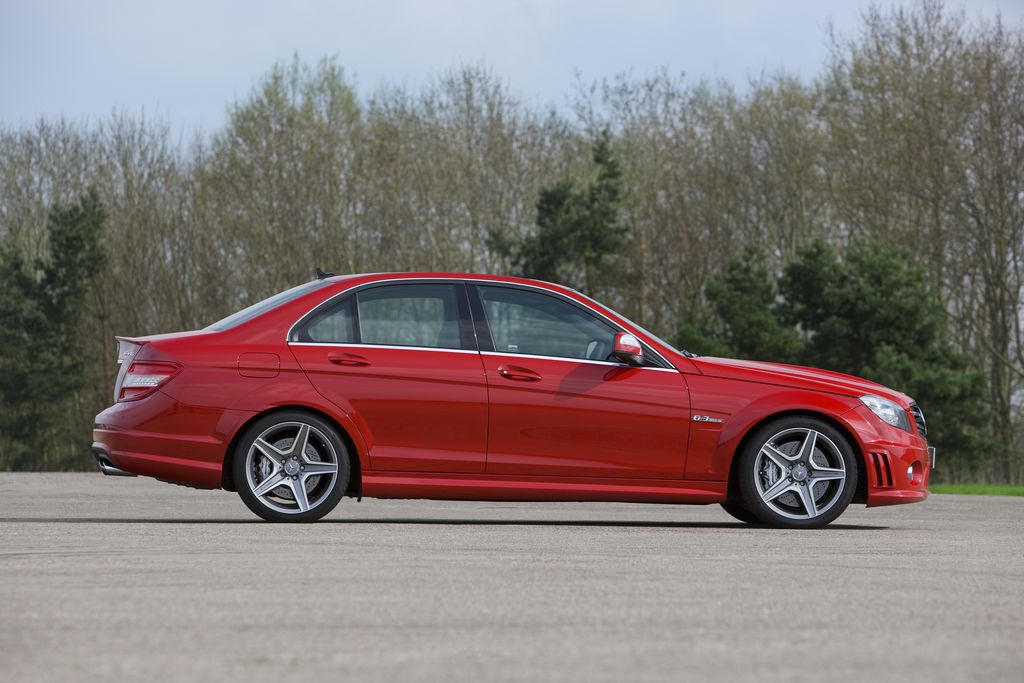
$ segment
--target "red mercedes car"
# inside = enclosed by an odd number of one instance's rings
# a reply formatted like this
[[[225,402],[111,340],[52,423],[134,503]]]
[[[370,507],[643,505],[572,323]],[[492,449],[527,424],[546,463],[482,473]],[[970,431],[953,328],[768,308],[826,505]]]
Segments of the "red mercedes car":
[[[923,412],[908,396],[875,383],[842,374],[795,366],[702,357],[677,349],[622,316],[572,289],[544,282],[474,274],[417,273],[332,276],[318,272],[319,278],[259,302],[202,330],[118,340],[118,372],[112,405],[96,417],[92,451],[103,473],[115,475],[143,475],[193,487],[236,491],[251,511],[270,521],[312,521],[330,512],[343,496],[518,501],[599,501],[718,504],[743,522],[784,527],[821,527],[836,519],[852,501],[877,506],[925,500],[935,450],[928,448]]]

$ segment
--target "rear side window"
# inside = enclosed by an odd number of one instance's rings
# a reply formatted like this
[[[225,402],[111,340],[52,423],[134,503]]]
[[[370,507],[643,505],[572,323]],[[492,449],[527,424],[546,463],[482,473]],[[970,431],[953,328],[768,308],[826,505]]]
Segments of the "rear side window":
[[[301,339],[302,341],[328,343],[354,343],[358,341],[353,297],[346,297],[312,320],[305,328],[305,334]]]
[[[323,343],[348,343],[419,347],[460,349],[460,291],[455,284],[410,284],[373,287],[348,296],[316,315],[297,330],[293,338],[300,342]]]
[[[208,326],[205,330],[218,331],[223,331],[237,326],[282,305],[330,284],[326,279],[309,282],[279,293],[239,311]]]

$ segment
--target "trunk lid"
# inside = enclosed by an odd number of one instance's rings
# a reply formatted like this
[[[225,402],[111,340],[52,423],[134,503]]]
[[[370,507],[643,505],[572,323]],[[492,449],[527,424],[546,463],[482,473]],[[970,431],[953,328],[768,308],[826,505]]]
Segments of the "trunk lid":
[[[116,361],[119,366],[114,389],[114,399],[115,403],[122,399],[122,390],[129,371],[135,361],[163,361],[170,360],[160,353],[160,343],[165,342],[176,341],[194,337],[205,336],[217,333],[209,331],[200,330],[183,332],[135,337],[119,336],[114,336],[117,346],[117,354]]]

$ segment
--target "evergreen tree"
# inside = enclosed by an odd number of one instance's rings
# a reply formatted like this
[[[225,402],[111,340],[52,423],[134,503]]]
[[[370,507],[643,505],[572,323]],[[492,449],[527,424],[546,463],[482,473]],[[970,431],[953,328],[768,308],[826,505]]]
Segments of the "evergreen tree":
[[[622,170],[611,148],[610,133],[605,129],[592,146],[592,159],[597,171],[596,178],[579,186],[574,179],[564,179],[540,191],[537,206],[537,233],[520,241],[518,245],[504,245],[505,252],[513,252],[515,264],[525,277],[558,282],[573,286],[592,296],[599,283],[607,284],[613,266],[609,257],[615,254],[624,243],[626,230],[619,220],[619,209],[622,193]]]
[[[47,225],[47,252],[44,257],[28,261],[10,241],[0,247],[0,345],[4,350],[0,362],[0,469],[45,469],[66,466],[85,456],[89,434],[65,434],[60,426],[69,423],[63,416],[73,396],[85,386],[86,374],[81,361],[79,329],[84,305],[92,280],[104,267],[105,257],[102,245],[104,211],[97,193],[92,190],[72,206],[55,205],[49,213]]]
[[[704,349],[706,353],[749,359],[770,358],[780,362],[794,362],[799,359],[802,343],[794,328],[777,319],[776,310],[778,294],[776,283],[768,267],[765,252],[750,246],[737,258],[729,262],[722,273],[710,279],[705,287],[705,294],[720,322],[719,329],[710,334],[691,324],[682,324],[676,338],[683,348]]]

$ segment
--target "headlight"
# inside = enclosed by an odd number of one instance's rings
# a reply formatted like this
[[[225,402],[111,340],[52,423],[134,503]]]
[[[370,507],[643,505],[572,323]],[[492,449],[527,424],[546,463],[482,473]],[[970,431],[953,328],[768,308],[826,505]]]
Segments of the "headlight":
[[[873,395],[866,395],[859,398],[863,403],[875,414],[883,421],[893,426],[897,427],[906,431],[910,431],[909,420],[905,410],[895,402]]]

